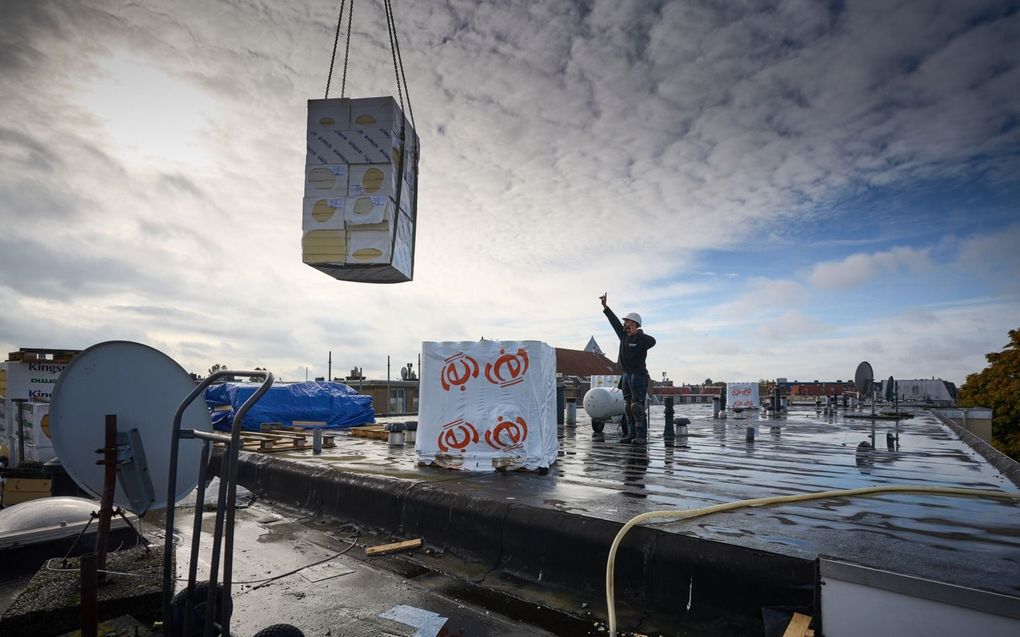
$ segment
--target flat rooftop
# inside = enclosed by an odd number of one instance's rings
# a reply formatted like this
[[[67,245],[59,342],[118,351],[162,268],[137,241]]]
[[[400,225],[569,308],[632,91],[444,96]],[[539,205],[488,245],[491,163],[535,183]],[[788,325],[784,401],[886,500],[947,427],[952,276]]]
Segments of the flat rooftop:
[[[393,447],[382,441],[338,434],[336,446],[315,457],[310,450],[272,454],[306,464],[325,465],[347,472],[432,484],[447,491],[562,511],[569,514],[619,522],[649,511],[689,509],[745,499],[884,485],[943,486],[1018,492],[1017,488],[928,411],[914,410],[914,417],[897,423],[820,415],[813,409],[795,408],[774,420],[755,412],[714,420],[710,404],[677,405],[676,416],[691,419],[688,436],[670,447],[663,442],[664,407],[652,407],[649,446],[618,445],[618,428],[610,423],[603,434],[593,433],[587,415],[578,407],[577,426],[560,426],[560,455],[548,475],[473,473],[418,466],[413,446]],[[820,555],[1010,595],[1020,595],[1020,502],[927,494],[892,494],[868,497],[829,499],[767,507],[746,508],[687,521],[647,523],[655,529],[810,560]],[[746,442],[747,427],[755,428],[754,442]],[[861,453],[857,447],[866,440],[874,449]]]

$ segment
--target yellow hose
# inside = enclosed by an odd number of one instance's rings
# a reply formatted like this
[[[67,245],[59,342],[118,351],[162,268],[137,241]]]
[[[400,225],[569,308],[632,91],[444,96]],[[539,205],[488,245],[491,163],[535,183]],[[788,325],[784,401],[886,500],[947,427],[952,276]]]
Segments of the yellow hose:
[[[610,637],[616,637],[616,623],[614,581],[615,559],[616,553],[623,538],[631,528],[649,519],[662,518],[688,519],[741,508],[830,498],[864,496],[887,493],[921,493],[954,496],[962,496],[996,498],[1020,500],[1020,493],[1010,493],[997,491],[947,487],[896,485],[836,490],[785,496],[777,496],[744,500],[695,509],[647,512],[633,517],[623,526],[614,539],[608,557],[606,571],[606,596]]]

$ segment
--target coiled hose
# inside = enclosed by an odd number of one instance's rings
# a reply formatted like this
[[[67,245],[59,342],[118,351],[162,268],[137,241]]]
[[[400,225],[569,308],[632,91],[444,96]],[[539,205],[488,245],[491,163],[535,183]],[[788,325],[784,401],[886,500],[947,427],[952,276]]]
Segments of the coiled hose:
[[[633,517],[623,526],[614,539],[607,559],[606,576],[606,596],[610,637],[616,637],[617,629],[614,582],[615,559],[618,548],[624,536],[635,526],[645,521],[656,518],[690,519],[715,513],[743,508],[831,498],[840,498],[892,493],[917,493],[952,496],[960,496],[1020,500],[1020,493],[1011,493],[998,491],[948,487],[891,485],[837,490],[791,495],[749,499],[694,509],[647,512]]]

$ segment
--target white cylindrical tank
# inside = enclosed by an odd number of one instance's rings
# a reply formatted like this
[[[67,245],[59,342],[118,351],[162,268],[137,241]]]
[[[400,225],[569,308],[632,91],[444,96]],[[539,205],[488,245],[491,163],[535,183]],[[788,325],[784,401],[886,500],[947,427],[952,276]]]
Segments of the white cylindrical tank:
[[[625,403],[622,390],[614,387],[596,387],[589,390],[583,398],[583,406],[587,414],[593,419],[605,420],[625,414]]]

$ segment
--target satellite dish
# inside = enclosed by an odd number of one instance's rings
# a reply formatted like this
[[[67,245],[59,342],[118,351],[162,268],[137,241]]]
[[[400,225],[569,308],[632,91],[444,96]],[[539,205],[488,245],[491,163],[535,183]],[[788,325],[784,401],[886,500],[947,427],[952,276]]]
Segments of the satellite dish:
[[[195,387],[194,381],[182,367],[162,352],[142,344],[124,341],[111,341],[95,345],[78,354],[60,376],[53,390],[50,417],[54,449],[67,473],[85,491],[97,498],[102,495],[105,467],[96,463],[101,457],[95,450],[105,447],[105,415],[117,415],[118,445],[118,475],[114,501],[117,506],[138,513],[165,508],[167,501],[171,430],[177,408]],[[197,484],[202,441],[191,439],[180,441],[175,502],[190,493]],[[212,431],[209,413],[204,401],[195,401],[185,411],[182,424],[189,428]]]
[[[402,380],[408,380],[409,371],[406,367],[402,367],[404,368],[401,368],[401,376]]]
[[[885,399],[891,403],[895,398],[896,393],[895,382],[893,376],[889,376],[885,389]]]
[[[874,372],[869,362],[865,361],[859,364],[855,373],[855,385],[858,392],[863,395],[870,395],[874,378]]]

